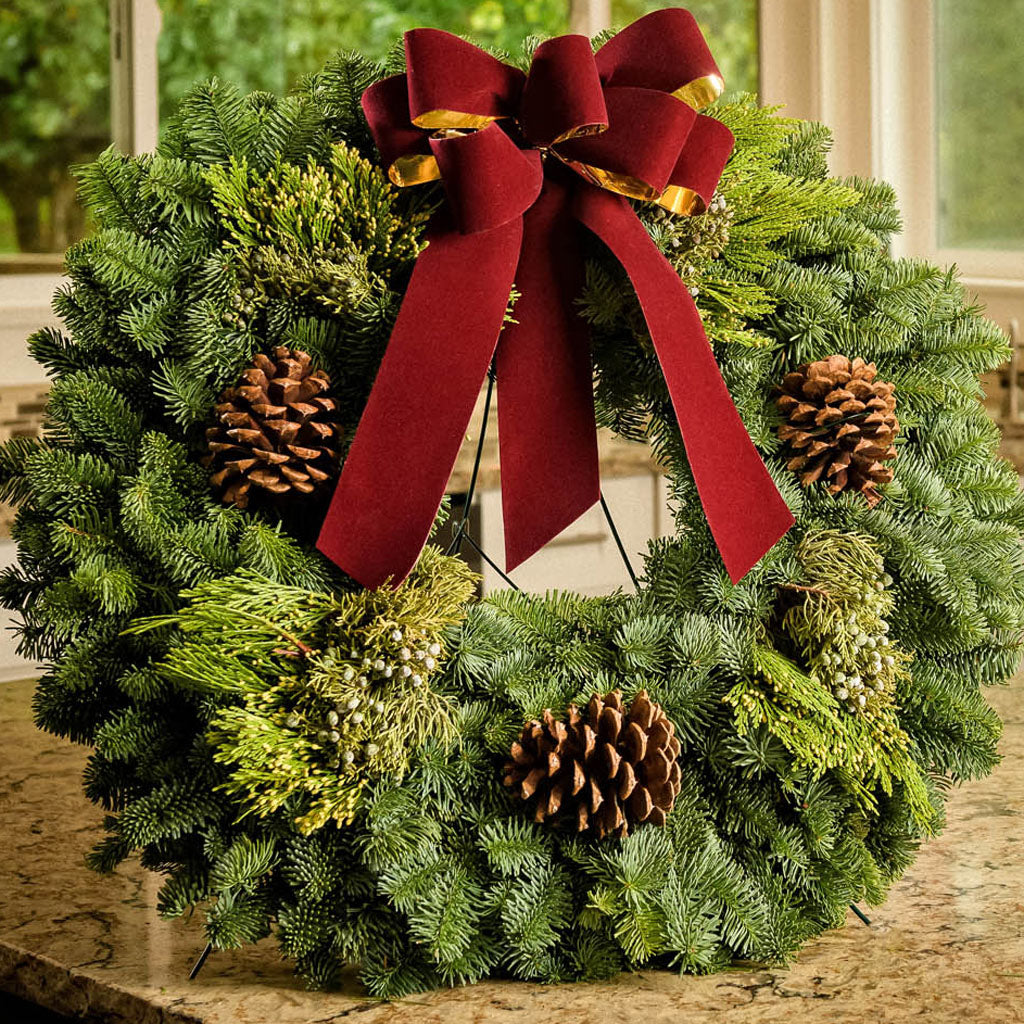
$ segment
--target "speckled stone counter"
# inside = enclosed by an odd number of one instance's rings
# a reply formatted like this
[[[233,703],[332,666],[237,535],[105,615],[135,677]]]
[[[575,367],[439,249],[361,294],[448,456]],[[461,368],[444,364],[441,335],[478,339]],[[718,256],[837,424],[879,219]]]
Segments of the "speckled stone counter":
[[[847,926],[810,944],[789,969],[739,971],[699,978],[656,972],[629,973],[599,984],[553,986],[502,982],[428,993],[387,1004],[368,999],[353,978],[342,993],[308,993],[296,982],[271,941],[244,951],[213,953],[196,983],[186,980],[189,968],[204,944],[198,921],[160,922],[153,910],[158,883],[132,863],[103,878],[85,869],[82,856],[98,837],[101,812],[81,796],[78,777],[86,756],[83,749],[36,732],[30,722],[31,683],[0,686],[0,988],[64,1014],[106,1021],[154,1024],[325,1024],[350,1017],[364,1024],[476,1024],[481,1021],[574,1024],[630,1022],[683,1024],[777,1022],[904,1024],[919,1020],[934,1024],[999,1024],[1024,1020],[1024,676],[992,696],[1008,723],[1002,747],[1005,760],[992,777],[953,794],[947,833],[929,845],[867,929],[850,914]]]

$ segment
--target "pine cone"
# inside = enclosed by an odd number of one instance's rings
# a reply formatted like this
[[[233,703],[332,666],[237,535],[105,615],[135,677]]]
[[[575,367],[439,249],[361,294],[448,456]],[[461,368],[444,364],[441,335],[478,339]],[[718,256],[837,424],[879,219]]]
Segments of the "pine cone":
[[[804,487],[824,478],[832,495],[847,490],[860,490],[872,507],[881,499],[875,487],[893,480],[893,470],[885,462],[897,456],[894,440],[900,427],[895,414],[895,385],[876,380],[877,367],[858,358],[851,360],[841,355],[832,355],[825,359],[803,365],[785,376],[777,396],[777,405],[788,421],[779,427],[778,437],[788,443],[792,456],[787,464],[789,469],[798,473]]]
[[[253,488],[278,497],[293,491],[309,496],[338,473],[340,431],[337,422],[337,402],[329,395],[329,375],[313,366],[309,354],[278,346],[271,357],[258,353],[237,386],[226,389],[215,409],[220,424],[206,430],[209,453],[202,461],[211,471],[210,481],[225,502],[245,509],[253,495]]]
[[[619,690],[604,697],[593,695],[582,715],[575,705],[569,705],[567,724],[546,710],[542,721],[529,721],[511,750],[511,760],[506,764],[504,784],[525,800],[536,799],[535,821],[566,818],[579,832],[588,831],[599,839],[609,834],[624,837],[633,825],[645,822],[662,825],[680,790],[679,741],[674,734],[674,727],[658,704],[651,701],[645,691],[638,693],[627,712]]]

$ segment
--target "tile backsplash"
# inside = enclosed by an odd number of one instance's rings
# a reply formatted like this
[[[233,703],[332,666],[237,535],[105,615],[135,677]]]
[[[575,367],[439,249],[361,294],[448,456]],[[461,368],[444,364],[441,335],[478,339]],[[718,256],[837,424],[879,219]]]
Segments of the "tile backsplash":
[[[44,383],[31,385],[16,385],[0,386],[0,442],[19,436],[41,436],[48,386]],[[9,537],[10,526],[13,519],[13,508],[0,502],[0,540]]]

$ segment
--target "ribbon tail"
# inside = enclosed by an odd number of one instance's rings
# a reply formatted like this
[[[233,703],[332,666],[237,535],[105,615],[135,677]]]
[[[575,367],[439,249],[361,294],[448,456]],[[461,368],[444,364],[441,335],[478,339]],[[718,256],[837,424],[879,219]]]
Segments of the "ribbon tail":
[[[506,567],[511,572],[599,500],[600,487],[589,334],[573,306],[583,284],[583,262],[578,245],[578,229],[571,212],[568,189],[548,174],[539,198],[524,216],[524,234],[515,283],[521,293],[513,310],[516,323],[506,326],[496,353],[501,477]]]
[[[466,235],[453,231],[445,221],[435,221],[428,234],[429,244],[417,261],[392,334],[316,545],[329,560],[366,587],[400,583],[414,566],[429,535],[499,337],[521,245],[523,221],[518,217],[490,230]]]
[[[588,186],[577,190],[576,216],[603,240],[623,266],[637,294],[668,387],[688,459],[711,532],[733,583],[738,582],[796,521],[773,482],[745,428],[722,377],[691,295],[667,260],[662,256],[624,197]]]

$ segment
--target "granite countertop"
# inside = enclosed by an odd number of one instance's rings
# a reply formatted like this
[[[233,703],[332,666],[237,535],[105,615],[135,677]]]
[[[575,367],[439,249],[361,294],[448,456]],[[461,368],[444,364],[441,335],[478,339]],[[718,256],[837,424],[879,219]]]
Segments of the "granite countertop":
[[[83,865],[83,855],[100,835],[101,812],[81,795],[79,781],[85,750],[36,731],[30,723],[31,682],[0,685],[0,836],[0,989],[64,1014],[103,1021],[154,1024],[327,1024],[350,1016],[364,1024],[474,1024],[484,1021],[572,1024],[619,1022],[691,1024],[799,1021],[811,1024],[901,1024],[920,1019],[932,1024],[1000,1024],[1024,1018],[1024,678],[991,694],[1007,722],[1002,763],[993,776],[952,794],[947,833],[930,844],[867,928],[850,913],[846,927],[810,943],[789,968],[737,971],[705,977],[683,977],[655,970],[622,975],[608,982],[559,986],[498,982],[427,993],[386,1004],[368,998],[353,977],[341,993],[310,993],[301,988],[271,940],[245,950],[213,953],[195,983],[186,976],[204,943],[199,920],[163,922],[154,913],[157,881],[130,861],[111,876],[96,876]]]

